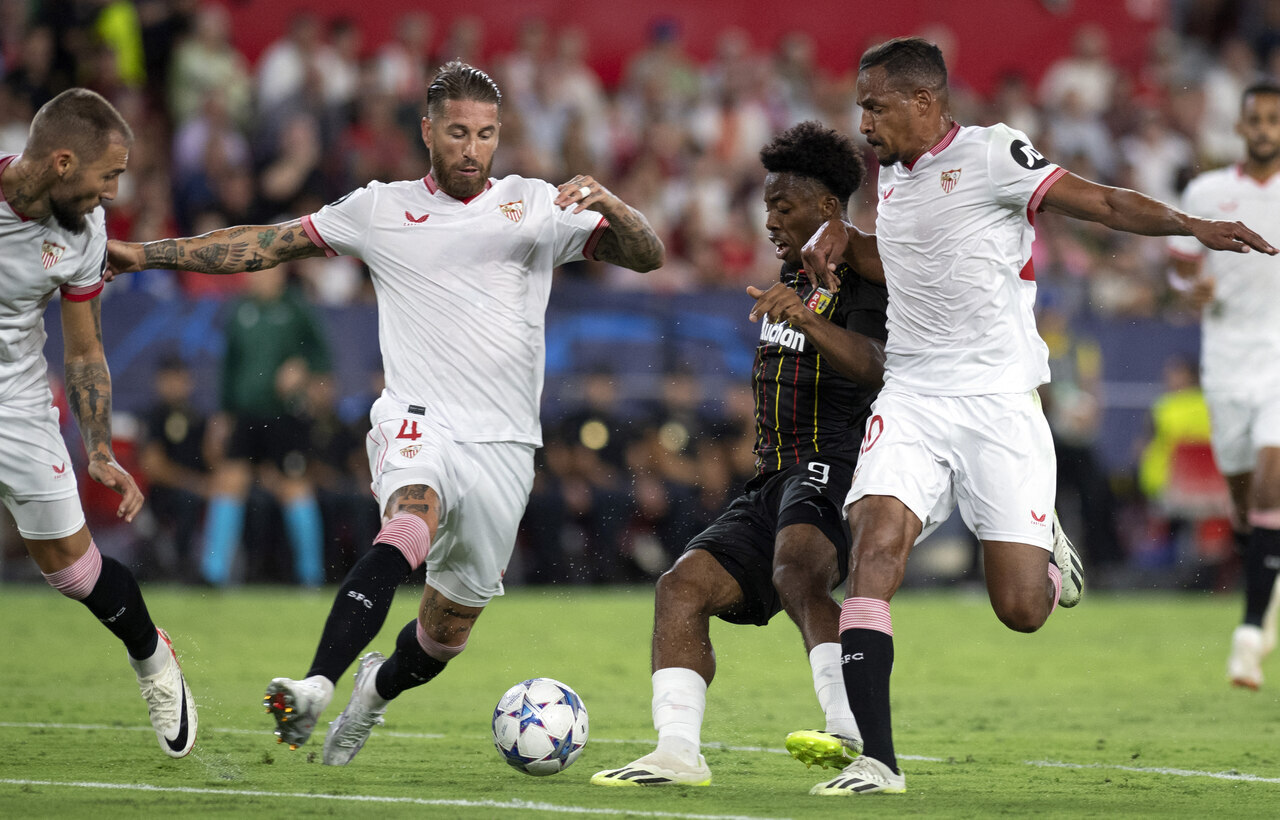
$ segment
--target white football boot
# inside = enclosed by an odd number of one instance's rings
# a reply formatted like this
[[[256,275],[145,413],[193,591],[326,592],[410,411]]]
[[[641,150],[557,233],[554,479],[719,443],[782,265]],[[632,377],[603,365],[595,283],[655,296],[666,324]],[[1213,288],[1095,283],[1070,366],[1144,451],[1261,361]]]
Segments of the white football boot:
[[[268,685],[263,701],[267,712],[275,718],[277,743],[288,743],[291,750],[296,749],[307,742],[320,716],[331,700],[333,692],[332,684],[320,675],[300,680],[276,677]]]
[[[858,738],[838,733],[816,730],[800,730],[790,733],[785,740],[785,747],[792,757],[805,764],[807,768],[815,764],[825,768],[842,769],[854,760],[862,752],[862,741]]]
[[[711,783],[711,773],[703,755],[699,754],[696,768],[692,767],[675,756],[655,751],[621,768],[597,772],[590,780],[591,784],[605,786],[670,786],[674,785],[705,786]]]
[[[1263,682],[1263,675],[1261,669],[1264,641],[1262,628],[1247,624],[1241,624],[1233,631],[1231,652],[1227,664],[1227,675],[1232,685],[1243,688],[1258,690]]]
[[[901,772],[893,772],[888,765],[876,759],[863,755],[856,758],[833,779],[816,785],[810,790],[810,794],[826,796],[844,796],[879,793],[886,794],[897,794],[906,792],[905,777]]]
[[[192,694],[185,680],[170,638],[164,630],[156,629],[159,640],[157,654],[162,654],[165,662],[160,672],[146,676],[138,675],[138,683],[143,697],[148,705],[149,716],[161,748],[170,757],[181,758],[189,754],[195,742],[197,731],[197,713]],[[141,662],[129,658],[136,672]]]
[[[378,695],[375,685],[378,670],[387,659],[379,652],[370,652],[361,659],[355,678],[355,685],[349,702],[338,718],[331,723],[323,748],[323,764],[336,766],[345,765],[358,753],[368,739],[373,727],[384,723],[383,716],[389,702]]]
[[[1059,568],[1061,575],[1061,591],[1058,606],[1069,608],[1076,606],[1082,597],[1084,585],[1084,576],[1083,565],[1078,552],[1063,530],[1055,510],[1053,522],[1053,537],[1051,560]]]

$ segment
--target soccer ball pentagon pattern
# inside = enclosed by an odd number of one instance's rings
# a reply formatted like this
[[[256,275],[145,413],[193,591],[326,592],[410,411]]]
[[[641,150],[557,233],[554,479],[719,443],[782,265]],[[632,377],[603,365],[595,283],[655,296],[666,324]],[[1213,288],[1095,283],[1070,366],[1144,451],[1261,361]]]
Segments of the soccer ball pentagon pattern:
[[[572,688],[556,680],[548,678],[533,678],[515,685],[504,694],[494,710],[492,725],[494,744],[509,765],[529,775],[542,776],[558,773],[568,767],[578,758],[588,739],[588,716],[582,700]]]

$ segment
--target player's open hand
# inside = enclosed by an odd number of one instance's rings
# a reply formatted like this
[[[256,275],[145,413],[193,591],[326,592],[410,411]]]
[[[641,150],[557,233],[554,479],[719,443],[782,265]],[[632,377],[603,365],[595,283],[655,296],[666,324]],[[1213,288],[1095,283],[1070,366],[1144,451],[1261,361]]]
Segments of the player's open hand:
[[[1211,249],[1246,253],[1252,249],[1274,256],[1279,250],[1241,222],[1200,220],[1193,225],[1193,234],[1202,244]]]
[[[111,281],[117,274],[135,272],[143,270],[145,259],[141,244],[114,240],[109,240],[107,244],[107,268],[104,275],[105,281]]]
[[[105,458],[93,458],[89,460],[88,471],[90,477],[123,496],[116,515],[131,523],[143,505],[144,497],[131,475],[116,462]]]
[[[559,185],[554,203],[563,210],[574,206],[574,214],[580,213],[584,210],[591,209],[604,212],[602,205],[613,198],[613,194],[606,188],[589,175],[577,175],[566,182]]]
[[[844,258],[849,241],[849,228],[841,219],[831,219],[824,223],[802,248],[801,255],[804,269],[812,277],[816,277],[820,285],[833,293],[839,291],[840,281],[835,272],[839,264]]]
[[[747,286],[747,292],[756,302],[748,317],[751,322],[758,322],[766,313],[772,322],[789,322],[795,325],[812,315],[795,290],[780,282],[775,284],[768,291],[763,291],[753,286]]]

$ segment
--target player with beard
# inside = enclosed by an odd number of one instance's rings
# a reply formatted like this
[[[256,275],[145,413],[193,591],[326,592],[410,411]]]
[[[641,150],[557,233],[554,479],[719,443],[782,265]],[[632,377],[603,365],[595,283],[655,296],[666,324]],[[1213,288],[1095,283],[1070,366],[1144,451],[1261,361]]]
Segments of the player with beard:
[[[1243,547],[1244,616],[1234,631],[1226,675],[1233,685],[1257,690],[1264,681],[1260,662],[1276,646],[1277,574],[1280,569],[1280,309],[1280,262],[1266,255],[1205,254],[1195,239],[1176,237],[1169,240],[1176,270],[1195,302],[1203,307],[1202,386],[1210,409],[1212,446],[1217,465],[1228,480],[1233,508],[1233,524]],[[1208,172],[1191,181],[1183,195],[1183,209],[1224,219],[1242,219],[1280,235],[1280,84],[1262,81],[1243,91],[1237,131],[1245,140],[1246,158],[1239,165]]]
[[[719,519],[690,542],[681,556],[657,582],[652,653],[653,719],[659,736],[656,750],[621,768],[598,772],[590,782],[606,786],[708,785],[712,776],[699,747],[707,690],[717,667],[710,639],[710,620],[714,615],[730,623],[764,625],[783,609],[798,626],[810,660],[815,690],[827,720],[824,731],[797,731],[787,738],[787,749],[807,764],[842,767],[862,749],[856,724],[848,705],[840,672],[839,607],[830,593],[847,575],[849,536],[840,508],[856,467],[861,434],[883,375],[886,291],[842,265],[835,271],[840,291],[821,289],[801,268],[802,245],[826,220],[844,218],[847,201],[866,175],[862,159],[852,140],[816,122],[804,122],[780,134],[760,151],[765,177],[766,230],[782,264],[779,282],[766,291],[747,288],[756,301],[749,318],[762,324],[753,373],[756,408],[756,474]],[[849,255],[854,265],[878,265],[872,237],[859,234]]]
[[[544,320],[554,267],[591,257],[643,272],[663,263],[664,247],[643,216],[588,176],[576,176],[560,185],[514,176],[491,180],[489,173],[499,141],[501,93],[486,73],[458,61],[443,66],[428,89],[421,136],[430,153],[430,174],[419,180],[370,184],[304,218],[275,225],[233,227],[196,237],[139,244],[111,243],[112,271],[172,268],[218,274],[261,270],[295,258],[343,254],[361,258],[371,270],[379,307],[379,335],[387,386],[371,410],[372,430],[367,441],[375,495],[384,515],[384,528],[340,586],[306,677],[272,679],[265,698],[280,740],[295,747],[305,742],[332,697],[335,682],[382,627],[397,586],[425,561],[426,583],[417,618],[403,627],[390,658],[374,651],[363,656],[349,705],[331,725],[324,746],[324,763],[343,766],[357,754],[393,697],[431,680],[464,649],[474,623],[491,599],[502,593],[502,581],[534,477],[534,449],[542,444],[538,410],[544,375]]]
[[[112,385],[102,341],[100,304],[107,242],[102,203],[115,198],[133,140],[131,129],[109,101],[87,89],[70,89],[46,103],[34,116],[23,154],[0,157],[0,186],[4,202],[0,210],[0,382],[0,498],[11,513],[28,552],[50,585],[66,596],[82,602],[126,646],[162,750],[171,757],[185,757],[194,745],[197,727],[195,706],[167,635],[153,624],[135,577],[122,563],[100,553],[85,522],[70,457],[61,434],[47,376],[43,314],[54,293],[60,293],[66,394],[86,446],[89,476],[122,495],[116,516],[131,522],[143,504],[143,494],[113,456],[111,430]]]

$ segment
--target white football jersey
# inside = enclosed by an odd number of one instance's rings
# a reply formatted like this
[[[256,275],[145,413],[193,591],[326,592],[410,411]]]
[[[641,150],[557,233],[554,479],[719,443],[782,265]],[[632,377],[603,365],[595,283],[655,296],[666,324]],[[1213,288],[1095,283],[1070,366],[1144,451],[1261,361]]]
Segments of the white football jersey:
[[[76,301],[92,299],[101,292],[106,261],[106,230],[102,207],[95,208],[87,217],[87,228],[79,234],[63,230],[52,216],[39,220],[32,220],[15,211],[0,191],[0,314],[0,401],[50,397],[47,379],[47,366],[43,353],[46,337],[43,318],[46,307],[56,292],[60,291],[63,298]],[[0,158],[0,174],[17,156],[10,155]]]
[[[545,370],[545,315],[554,267],[589,256],[608,223],[599,213],[555,207],[556,188],[547,182],[514,176],[491,181],[483,192],[463,202],[438,189],[430,176],[418,180],[370,184],[302,219],[309,236],[329,253],[359,256],[371,270],[378,301],[379,335],[388,395],[405,404],[423,407],[426,416],[450,429],[457,442],[511,441],[541,445],[538,411]]]
[[[1208,392],[1250,394],[1260,387],[1280,385],[1280,258],[1258,253],[1210,252],[1193,237],[1175,236],[1168,241],[1173,254],[1186,258],[1202,258],[1202,273],[1216,279],[1214,300],[1202,313],[1202,385]],[[1186,212],[1209,219],[1241,221],[1271,242],[1280,241],[1280,173],[1261,183],[1234,166],[1205,173],[1193,180],[1184,191],[1182,205]]]
[[[946,137],[908,167],[901,162],[880,170],[876,235],[889,292],[885,387],[932,395],[973,395],[1022,392],[1049,381],[1048,349],[1037,333],[1033,311],[1036,289],[1031,259],[1034,216],[1045,193],[1066,171],[1050,163],[1032,147],[1025,135],[1002,124],[989,127],[953,127]]]

